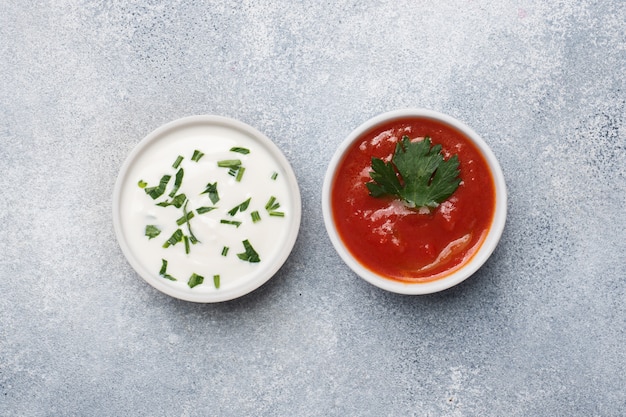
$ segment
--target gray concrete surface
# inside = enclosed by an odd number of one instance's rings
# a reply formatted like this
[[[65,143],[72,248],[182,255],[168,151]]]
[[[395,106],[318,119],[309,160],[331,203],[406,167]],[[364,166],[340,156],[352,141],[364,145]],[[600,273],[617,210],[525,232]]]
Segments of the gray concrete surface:
[[[0,12],[0,416],[626,416],[626,238],[626,9],[624,1],[346,1],[96,1],[2,2]],[[216,114],[240,119],[272,137],[293,165],[303,196],[303,223],[294,251],[280,272],[259,290],[234,302],[201,306],[173,299],[154,291],[129,267],[114,238],[110,198],[118,170],[133,146],[158,125],[192,114]],[[509,217],[502,241],[488,263],[465,283],[440,294],[416,298],[382,292],[355,276],[337,257],[324,231],[320,205],[323,174],[335,148],[356,125],[381,112],[406,107],[424,107],[448,113],[471,125],[489,143],[504,169],[509,192]]]

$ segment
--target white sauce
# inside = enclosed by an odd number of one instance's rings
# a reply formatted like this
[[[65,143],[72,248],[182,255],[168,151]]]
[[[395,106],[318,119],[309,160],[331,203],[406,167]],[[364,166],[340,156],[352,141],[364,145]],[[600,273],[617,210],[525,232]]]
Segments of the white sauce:
[[[164,258],[168,263],[166,273],[178,279],[174,282],[159,277],[168,285],[185,287],[186,291],[202,293],[227,290],[237,287],[264,268],[280,251],[288,236],[289,217],[292,213],[287,177],[277,161],[262,144],[242,132],[219,126],[191,126],[184,129],[175,130],[160,138],[142,151],[129,171],[121,193],[121,224],[128,246],[145,269],[158,276]],[[185,157],[179,167],[184,169],[182,184],[177,194],[184,193],[188,200],[187,212],[203,206],[217,206],[215,210],[202,214],[195,213],[190,222],[191,228],[199,243],[190,245],[190,253],[186,255],[184,241],[165,249],[161,246],[179,228],[189,237],[187,225],[178,226],[175,221],[183,215],[183,209],[172,206],[160,207],[155,204],[172,198],[168,196],[174,186],[177,169],[172,167],[178,155]],[[151,187],[157,185],[164,174],[172,175],[163,196],[154,200],[137,184],[141,179]],[[228,172],[228,168],[217,167],[217,160],[240,159],[245,171],[239,183]],[[259,255],[260,262],[252,263],[239,259],[236,254],[245,252],[243,240],[248,240]],[[271,196],[275,196],[285,217],[271,217],[264,207]],[[216,182],[220,200],[214,205],[207,194],[201,194],[209,183]],[[204,276],[204,283],[190,290],[187,283],[193,273]],[[249,208],[232,216],[227,212],[251,197]],[[157,237],[150,239],[145,235],[146,225],[154,225],[162,231]],[[251,150],[247,155],[230,151],[231,147],[242,147]],[[197,163],[191,159],[196,148],[205,154]],[[240,227],[219,223],[222,219],[240,221]],[[220,289],[215,289],[213,275],[220,275]],[[262,220],[253,223],[251,214],[257,210]],[[222,256],[222,250],[226,245],[229,249],[227,256]],[[276,180],[271,179],[274,172],[278,174]]]

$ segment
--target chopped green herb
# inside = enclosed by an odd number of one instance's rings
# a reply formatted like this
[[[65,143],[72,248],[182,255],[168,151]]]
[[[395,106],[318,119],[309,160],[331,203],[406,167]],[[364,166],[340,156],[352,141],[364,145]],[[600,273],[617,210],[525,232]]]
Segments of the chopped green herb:
[[[196,209],[196,212],[199,214],[204,214],[213,210],[217,209],[217,207],[214,207],[204,206]]]
[[[268,211],[274,210],[280,207],[280,204],[276,202],[276,197],[272,196],[271,196],[267,203],[266,202],[265,209]]]
[[[272,196],[271,196],[265,206],[266,211],[268,212],[270,216],[279,217],[283,217],[285,216],[284,212],[280,212],[276,210],[280,207],[280,203],[276,201],[276,197]]]
[[[401,141],[397,143],[391,161],[386,163],[378,158],[372,158],[370,176],[373,180],[366,185],[372,197],[380,197],[390,195],[397,197],[407,206],[411,208],[418,208],[423,207],[434,208],[451,196],[461,183],[458,156],[455,155],[444,161],[441,145],[432,145],[430,136],[421,141],[413,142],[405,135]]]
[[[189,239],[187,235],[183,236],[183,240],[185,248],[185,253],[188,254],[190,253],[190,248]]]
[[[192,244],[196,244],[197,240],[191,228],[190,219],[191,219],[195,216],[194,215],[193,211],[189,212],[187,211],[187,207],[188,201],[183,207],[183,215],[181,218],[177,219],[177,223],[182,220],[182,222],[187,224],[188,231],[190,236],[190,240]],[[182,226],[182,223],[178,224]]]
[[[237,152],[245,155],[250,153],[250,150],[246,148],[240,147],[232,147],[230,150],[230,151],[235,152]]]
[[[234,216],[238,211],[242,212],[246,210],[248,207],[251,200],[251,198],[249,198],[246,200],[232,209],[228,211],[229,215]]]
[[[198,162],[203,155],[204,157],[204,153],[198,150],[194,150],[193,156],[191,157],[192,161],[197,162]]]
[[[174,197],[171,201],[167,200],[163,202],[157,203],[157,207],[158,206],[164,207],[173,206],[177,208],[181,208],[187,199],[185,194],[179,194]]]
[[[227,256],[229,249],[229,247],[225,246],[224,246],[221,252],[222,257],[223,256]]]
[[[174,197],[176,194],[182,183],[184,172],[183,168],[179,168],[176,174],[175,179],[174,187],[173,188],[169,195],[169,197]]]
[[[141,180],[139,180],[138,183],[139,188],[143,188],[142,189],[146,187],[147,185],[147,183],[145,181]]]
[[[222,168],[237,169],[241,166],[242,162],[238,159],[233,159],[231,160],[222,160],[217,162],[217,166]]]
[[[261,220],[261,218],[259,212],[255,210],[256,211],[251,212],[251,216],[253,223],[255,223]]]
[[[167,260],[163,259],[162,260],[162,265],[159,274],[162,277],[172,281],[176,281],[177,279],[167,273],[167,267],[168,263]]]
[[[236,177],[237,173],[238,173],[238,169],[231,168],[228,170],[228,174],[231,176]]]
[[[199,275],[195,273],[192,273],[192,274],[188,281],[188,285],[190,288],[194,288],[194,287],[203,283],[204,279],[204,277]]]
[[[213,204],[216,204],[219,200],[219,196],[217,188],[217,182],[213,182],[215,183],[209,183],[201,194],[208,194],[210,199]]]
[[[237,171],[236,177],[235,178],[237,182],[240,182],[242,178],[245,171],[245,167],[241,166]]]
[[[248,240],[247,239],[243,241],[242,241],[245,251],[245,252],[237,254],[238,258],[245,261],[252,263],[256,263],[260,262],[260,258],[258,254],[254,249]]]
[[[278,176],[278,173],[277,172],[273,172],[271,176],[272,181],[273,180],[276,180]]]
[[[164,175],[161,179],[159,185],[154,187],[144,188],[144,190],[152,199],[156,199],[160,197],[160,196],[164,194],[167,184],[171,178],[171,176],[169,175]]]
[[[175,161],[172,166],[175,169],[177,169],[180,165],[184,158],[182,158],[184,157],[179,155]]]
[[[215,288],[218,289],[219,289],[220,285],[220,275],[217,274],[213,276],[213,280]]]
[[[177,229],[171,236],[163,245],[164,248],[167,248],[172,245],[176,245],[177,243],[181,242],[183,237],[183,233],[181,229]]]
[[[150,239],[152,239],[158,236],[161,232],[160,228],[159,230],[155,225],[146,225],[145,232],[145,236],[146,236]]]
[[[179,226],[185,223],[188,223],[194,216],[194,212],[192,211],[188,212],[185,212],[183,216],[176,220],[177,225],[179,225]]]
[[[231,220],[222,219],[221,221],[220,219],[220,223],[223,224],[233,225],[237,227],[238,228],[242,223],[241,221]]]

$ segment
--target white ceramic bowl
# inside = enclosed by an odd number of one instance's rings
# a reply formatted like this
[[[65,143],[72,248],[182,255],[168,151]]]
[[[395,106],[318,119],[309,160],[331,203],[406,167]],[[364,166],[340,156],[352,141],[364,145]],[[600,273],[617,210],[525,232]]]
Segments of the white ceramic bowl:
[[[129,263],[144,280],[158,290],[175,298],[194,302],[207,303],[231,300],[251,292],[269,280],[285,262],[295,244],[301,220],[301,198],[296,178],[290,164],[276,145],[259,131],[239,121],[219,116],[191,116],[171,122],[157,129],[144,138],[132,151],[122,166],[114,188],[113,201],[113,223],[118,242]],[[171,282],[160,275],[157,261],[153,261],[154,256],[146,260],[146,250],[141,250],[137,241],[138,227],[146,227],[145,223],[137,226],[137,218],[130,217],[136,210],[138,195],[146,196],[138,186],[138,180],[142,174],[138,167],[150,164],[161,164],[165,158],[165,167],[169,168],[177,155],[177,146],[184,145],[186,141],[201,139],[207,152],[215,152],[222,136],[235,140],[246,141],[268,160],[273,160],[274,165],[283,180],[280,184],[283,195],[283,207],[288,207],[289,213],[281,220],[271,217],[259,207],[265,219],[255,224],[260,225],[284,220],[276,233],[262,232],[261,237],[270,235],[276,242],[258,264],[245,263],[247,269],[229,284],[224,277],[220,289],[209,285],[190,288],[186,285],[187,275],[182,277],[184,281]],[[249,173],[246,184],[256,184],[259,180]],[[229,254],[238,262],[235,247]],[[205,284],[212,282],[212,275],[206,275]],[[193,168],[189,165],[185,172],[185,179]],[[218,204],[227,205],[223,196]],[[153,208],[155,203],[150,200],[146,204]],[[243,159],[255,153],[251,151],[250,155],[240,155]],[[195,221],[206,216],[198,214]],[[220,173],[221,168],[209,168]],[[220,220],[211,220],[212,224],[218,224]],[[188,261],[184,256],[181,264]],[[231,231],[241,230],[233,227]],[[176,250],[181,250],[180,246],[176,246]]]
[[[352,132],[348,136],[340,145],[333,156],[327,169],[323,185],[322,196],[322,208],[326,230],[334,247],[342,259],[355,273],[368,282],[382,289],[397,293],[411,295],[428,294],[444,290],[458,284],[466,279],[479,269],[488,259],[499,242],[505,224],[507,208],[507,195],[504,178],[501,168],[495,156],[483,139],[473,130],[465,124],[450,116],[435,111],[424,109],[402,109],[381,114],[367,121]],[[441,278],[432,281],[408,283],[388,278],[367,268],[357,261],[347,248],[337,232],[332,210],[331,191],[337,168],[343,160],[344,156],[358,138],[368,131],[382,124],[408,117],[417,117],[433,119],[453,127],[465,134],[476,146],[484,157],[492,174],[495,186],[495,212],[491,226],[485,239],[475,254],[464,265]]]

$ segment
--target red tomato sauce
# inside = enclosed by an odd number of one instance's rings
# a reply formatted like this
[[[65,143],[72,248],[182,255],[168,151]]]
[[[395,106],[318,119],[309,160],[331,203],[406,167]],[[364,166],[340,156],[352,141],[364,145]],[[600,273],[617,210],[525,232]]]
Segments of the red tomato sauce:
[[[495,185],[486,161],[476,146],[462,133],[452,127],[437,121],[425,118],[415,117],[395,120],[377,127],[365,133],[354,142],[337,169],[332,187],[331,202],[334,221],[341,239],[354,257],[367,269],[391,279],[407,282],[424,282],[436,280],[459,268],[477,251],[486,236],[495,212]],[[433,145],[441,143],[445,159],[458,154],[461,183],[452,196],[432,211],[420,212],[406,207],[395,197],[374,198],[370,195],[365,184],[370,181],[371,157],[377,157],[389,162],[397,143],[405,134],[411,139],[429,136]]]

